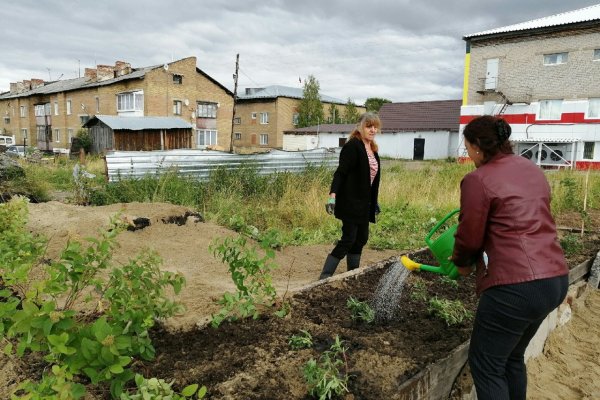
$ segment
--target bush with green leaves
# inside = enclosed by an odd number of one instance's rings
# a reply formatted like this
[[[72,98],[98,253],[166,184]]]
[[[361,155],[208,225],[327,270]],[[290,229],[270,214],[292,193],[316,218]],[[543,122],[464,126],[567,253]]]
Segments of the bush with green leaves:
[[[346,355],[347,348],[337,335],[335,341],[327,351],[323,352],[318,361],[312,358],[303,366],[303,374],[308,386],[309,395],[318,397],[321,400],[331,399],[334,395],[339,396],[348,391],[348,371]]]
[[[154,378],[147,379],[137,373],[135,377],[136,389],[134,392],[123,392],[120,396],[120,400],[184,400],[193,398],[200,399],[204,398],[207,390],[205,386],[199,387],[198,383],[186,386],[179,394],[172,389],[173,382],[166,382],[166,380]]]
[[[351,313],[352,319],[369,323],[373,322],[375,319],[375,312],[373,308],[366,302],[358,300],[351,296],[347,301],[347,306]]]
[[[155,354],[148,331],[158,320],[182,312],[182,306],[170,298],[165,290],[170,287],[176,295],[185,283],[183,275],[159,270],[159,258],[151,252],[133,259],[122,265],[113,265],[112,256],[118,234],[126,228],[119,216],[113,217],[108,228],[100,232],[100,238],[87,238],[87,245],[78,240],[70,240],[57,260],[45,261],[43,240],[32,235],[25,229],[27,217],[27,202],[21,198],[0,205],[0,225],[3,233],[0,237],[0,274],[3,283],[0,287],[0,338],[5,343],[4,352],[11,356],[21,357],[30,352],[38,352],[51,367],[38,382],[25,381],[19,388],[25,398],[81,398],[86,389],[79,383],[84,376],[94,384],[109,382],[112,396],[118,398],[126,382],[134,378],[129,366],[135,356],[151,361]],[[43,273],[36,272],[37,280],[31,278],[33,268],[42,269]],[[78,309],[89,310],[85,315]]]
[[[248,245],[245,237],[239,236],[235,238],[217,239],[210,247],[212,254],[228,266],[231,277],[236,287],[236,293],[225,293],[219,301],[222,308],[218,313],[212,315],[211,323],[212,327],[218,327],[223,321],[250,317],[257,319],[261,313],[261,308],[271,309],[277,304],[276,291],[272,283],[271,271],[278,267],[273,261],[275,254],[269,240],[262,240],[259,244],[264,255],[260,256],[256,247]],[[284,304],[280,311],[285,311],[288,307]],[[281,316],[282,312],[277,314]]]
[[[289,338],[288,343],[292,349],[297,350],[312,347],[313,343],[312,336],[309,332],[305,330],[301,330],[299,334],[293,335]]]
[[[473,313],[465,308],[464,304],[459,300],[453,300],[443,299],[436,297],[434,297],[429,300],[429,306],[428,308],[429,312],[445,321],[448,326],[459,324],[466,320],[469,320],[473,318]]]

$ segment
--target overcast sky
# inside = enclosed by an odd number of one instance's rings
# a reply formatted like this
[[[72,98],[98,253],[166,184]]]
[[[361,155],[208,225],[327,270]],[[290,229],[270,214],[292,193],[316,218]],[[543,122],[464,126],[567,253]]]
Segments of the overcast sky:
[[[383,97],[395,102],[427,100],[461,99],[465,46],[464,35],[538,18],[597,4],[599,0],[373,0],[367,1],[343,0],[181,0],[177,1],[123,0],[19,0],[3,2],[0,12],[0,92],[8,91],[10,82],[33,78],[51,80],[75,78],[87,68],[102,64],[114,65],[115,60],[130,62],[133,68],[160,64],[192,56],[197,56],[197,66],[232,91],[236,54],[240,54],[239,93],[245,88],[278,85],[301,87],[298,80],[313,74],[320,83],[321,94],[362,103],[367,97]]]

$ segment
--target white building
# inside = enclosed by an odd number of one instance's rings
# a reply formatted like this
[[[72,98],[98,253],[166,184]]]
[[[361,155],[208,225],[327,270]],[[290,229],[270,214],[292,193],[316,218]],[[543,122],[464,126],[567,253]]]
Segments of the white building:
[[[472,118],[486,114],[502,116],[513,127],[511,139],[517,152],[544,167],[565,167],[581,169],[600,169],[600,4],[589,7],[517,24],[467,35],[463,38],[466,42],[466,50],[463,101],[460,114],[460,132]],[[461,142],[461,153],[465,149]]]

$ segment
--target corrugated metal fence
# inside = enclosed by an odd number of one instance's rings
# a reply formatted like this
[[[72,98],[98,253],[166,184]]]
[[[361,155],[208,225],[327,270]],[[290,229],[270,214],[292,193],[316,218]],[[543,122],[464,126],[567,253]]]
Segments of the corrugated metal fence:
[[[256,168],[259,174],[270,174],[278,172],[301,172],[309,165],[318,166],[337,167],[340,149],[320,149],[298,152],[290,152],[274,150],[268,153],[247,155],[233,154],[214,151],[179,149],[180,150],[156,151],[110,151],[105,156],[108,178],[110,182],[126,179],[135,179],[150,175],[157,175],[173,169],[177,170],[179,174],[205,180],[209,178],[211,172],[219,168],[234,169],[246,166]]]

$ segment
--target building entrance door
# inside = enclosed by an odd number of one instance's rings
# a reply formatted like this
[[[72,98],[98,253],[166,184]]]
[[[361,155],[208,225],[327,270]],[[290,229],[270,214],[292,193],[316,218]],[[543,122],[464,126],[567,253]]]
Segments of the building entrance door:
[[[413,153],[413,160],[423,160],[424,158],[424,153],[425,139],[423,138],[415,138],[414,140]]]

